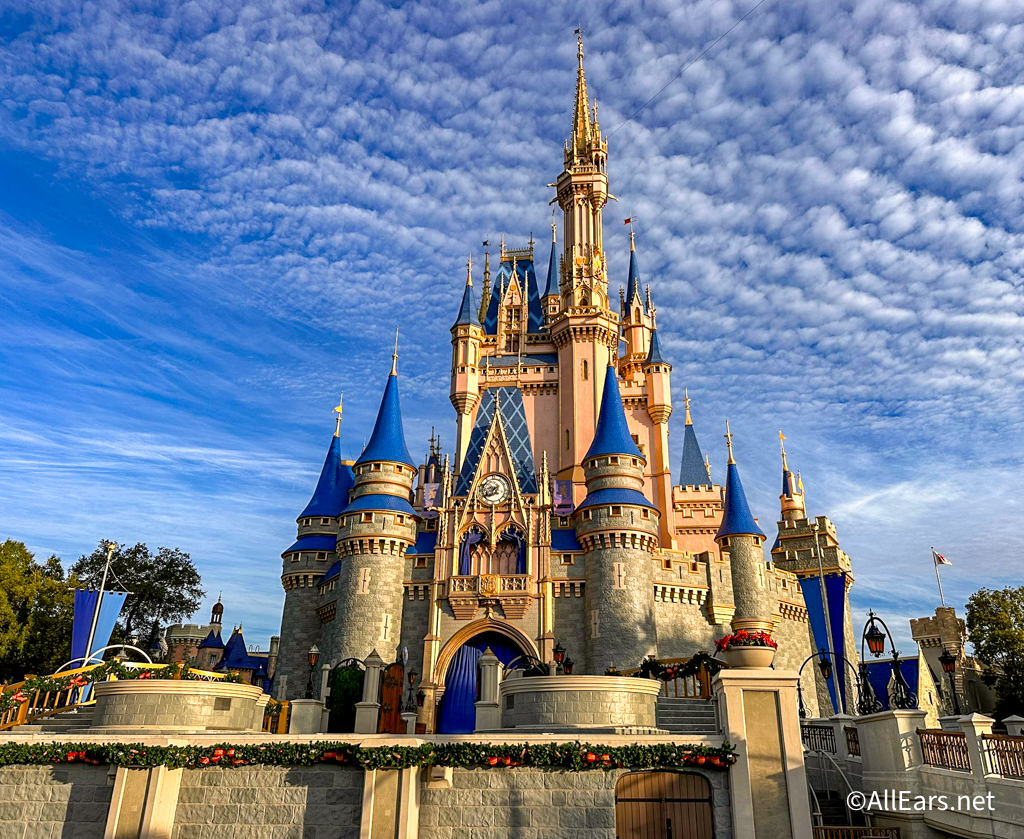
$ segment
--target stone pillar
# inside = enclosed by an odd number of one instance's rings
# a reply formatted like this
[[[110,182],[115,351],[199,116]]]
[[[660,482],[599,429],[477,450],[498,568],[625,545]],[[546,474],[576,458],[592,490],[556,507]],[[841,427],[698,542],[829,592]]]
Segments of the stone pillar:
[[[317,734],[321,732],[321,724],[323,715],[324,705],[322,701],[311,699],[298,699],[290,701],[290,713],[289,734]]]
[[[321,683],[320,696],[323,703],[322,717],[320,727],[320,732],[327,732],[328,728],[330,712],[328,708],[328,699],[330,695],[330,676],[332,669],[331,664],[325,663],[321,669]]]
[[[764,669],[729,669],[717,674],[712,685],[718,704],[722,730],[727,740],[737,748],[739,759],[730,771],[733,835],[734,839],[805,839],[813,834],[796,694],[798,676],[795,672]]]
[[[120,766],[116,771],[104,835],[104,839],[115,839],[122,836],[141,836],[147,839],[171,839],[182,771],[161,766],[148,769],[128,769]]]
[[[960,725],[960,716],[956,715],[947,715],[939,718],[940,728],[944,731],[958,732],[961,730]]]
[[[1024,736],[1024,717],[1014,715],[1004,719],[1003,722],[1007,729],[1008,736]]]
[[[480,673],[480,700],[475,703],[476,714],[474,731],[489,731],[501,728],[500,711],[498,696],[499,661],[488,646],[479,661]]]
[[[417,711],[406,711],[399,714],[405,724],[406,734],[409,735],[416,735]]]
[[[977,713],[959,717],[959,725],[966,738],[972,773],[975,779],[979,780],[990,774],[982,745],[982,736],[991,733],[994,720],[987,716]]]
[[[362,734],[371,734],[377,732],[380,705],[379,696],[381,678],[385,663],[374,649],[366,659],[364,663],[365,667],[362,701],[356,703],[355,733]]]
[[[839,760],[845,759],[850,757],[847,746],[845,729],[853,723],[854,719],[852,716],[844,714],[836,714],[831,717],[830,721],[834,728],[834,735],[836,743],[836,755]]]
[[[857,718],[862,759],[862,775],[861,790],[869,802],[874,792],[882,803],[891,799],[891,790],[905,791],[911,796],[917,795],[919,789],[918,772],[914,771],[924,763],[917,729],[925,727],[926,712],[919,709],[907,710],[891,710],[863,716]],[[891,810],[871,809],[864,812],[870,812],[874,825],[899,827],[909,836],[919,836],[925,828],[923,814]]]

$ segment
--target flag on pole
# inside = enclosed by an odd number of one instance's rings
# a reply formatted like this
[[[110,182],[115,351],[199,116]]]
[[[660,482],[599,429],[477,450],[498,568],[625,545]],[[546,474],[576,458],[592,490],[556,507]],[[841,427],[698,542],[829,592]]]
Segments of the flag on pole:
[[[932,548],[933,561],[935,566],[937,567],[940,565],[952,565],[952,562]]]
[[[630,217],[631,218],[626,218],[623,223],[628,225],[632,223],[632,218]]]

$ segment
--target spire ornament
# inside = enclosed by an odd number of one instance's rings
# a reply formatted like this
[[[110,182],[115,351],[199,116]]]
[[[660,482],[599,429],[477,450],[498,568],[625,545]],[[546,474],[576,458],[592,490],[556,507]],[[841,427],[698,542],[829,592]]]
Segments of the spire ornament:
[[[395,334],[395,340],[394,351],[392,357],[392,366],[390,375],[397,376],[398,347],[399,327],[396,325]]]
[[[336,427],[334,433],[334,437],[340,437],[340,425],[342,417],[343,407],[343,397],[344,393],[342,390],[341,392],[338,405],[332,409],[336,415]]]
[[[685,417],[685,425],[693,425],[691,414],[691,401],[688,395],[688,388],[684,386],[684,395]]]
[[[788,471],[787,457],[784,442],[786,438],[781,429],[779,429],[779,436],[781,453],[783,470],[784,472]]]
[[[735,465],[735,459],[734,461],[732,438],[733,440],[733,435],[731,431],[729,420],[727,418],[726,423],[727,430],[724,436],[727,442],[728,455],[728,459],[727,463],[730,465]]]

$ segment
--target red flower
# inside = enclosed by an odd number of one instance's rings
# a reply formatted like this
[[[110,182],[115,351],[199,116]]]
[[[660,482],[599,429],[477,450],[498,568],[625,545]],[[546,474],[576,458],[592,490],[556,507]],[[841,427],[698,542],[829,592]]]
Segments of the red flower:
[[[497,756],[487,757],[487,761],[490,766],[496,766],[499,760]]]
[[[220,757],[224,755],[225,753],[224,749],[220,748],[218,748],[214,750],[213,755],[216,757]]]
[[[73,762],[76,758],[78,753],[74,752],[68,752],[67,754],[67,758],[68,762]]]
[[[201,757],[199,762],[203,765],[207,765],[210,763],[210,759],[207,757]]]
[[[588,752],[585,757],[587,762],[594,762],[597,760],[597,756],[593,752]]]
[[[232,757],[235,755],[235,748],[231,748],[226,751],[227,756]]]

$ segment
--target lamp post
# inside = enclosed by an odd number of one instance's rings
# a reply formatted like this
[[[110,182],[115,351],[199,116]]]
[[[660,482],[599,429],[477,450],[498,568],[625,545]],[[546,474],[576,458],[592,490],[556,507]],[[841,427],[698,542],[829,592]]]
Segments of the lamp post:
[[[563,663],[562,668],[564,675],[572,675],[573,670],[574,666],[574,661],[570,657],[566,656]]]
[[[856,668],[843,656],[839,654],[834,654],[821,647],[818,653],[808,656],[801,665],[798,671],[798,679],[797,688],[798,694],[799,714],[800,718],[806,718],[806,710],[802,695],[801,677],[804,667],[811,661],[817,658],[817,665],[826,683],[833,675],[833,659],[840,661],[851,670],[855,687],[858,695],[858,709],[861,704],[862,690],[861,679]]]
[[[948,675],[952,694],[954,713],[958,716],[962,713],[959,705],[954,675],[956,668],[956,657],[945,648],[939,657],[939,661],[944,672]]]
[[[562,666],[566,655],[566,650],[560,643],[560,641],[556,640],[556,644],[553,650],[553,657],[556,667],[559,672],[563,670]]]
[[[320,652],[317,646],[314,644],[307,653],[307,660],[309,667],[309,675],[305,695],[306,699],[315,699],[314,675],[317,664],[319,660]]]
[[[890,709],[915,709],[918,705],[918,698],[903,676],[899,659],[900,651],[896,649],[893,637],[886,623],[871,610],[868,611],[868,619],[862,632],[861,655],[861,678],[863,687],[859,708],[860,714],[871,714],[883,709],[871,687],[864,652],[865,644],[874,658],[879,658],[884,651],[887,638],[891,646],[893,685],[888,695]]]
[[[420,674],[414,668],[409,670],[408,675],[408,687],[402,711],[407,712],[415,712],[418,706],[422,706],[422,701],[413,692],[414,686]],[[424,694],[421,690],[419,694]]]

